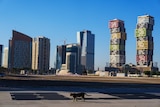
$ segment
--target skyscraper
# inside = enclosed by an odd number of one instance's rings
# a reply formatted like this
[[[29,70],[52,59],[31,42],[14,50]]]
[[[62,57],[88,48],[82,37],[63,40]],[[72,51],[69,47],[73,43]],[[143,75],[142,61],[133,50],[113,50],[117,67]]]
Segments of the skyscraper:
[[[81,65],[85,67],[84,68],[87,70],[91,70],[94,71],[94,53],[95,39],[95,35],[90,32],[92,31],[87,30],[83,30],[85,31],[77,32],[77,41],[79,45],[80,43],[81,49]]]
[[[56,53],[56,69],[60,69],[63,63],[64,65],[66,62],[66,45],[60,45],[62,46],[57,46]]]
[[[39,71],[39,73],[43,73],[49,71],[50,54],[50,39],[49,39],[45,37],[36,37],[38,38],[33,38],[32,45],[32,69],[35,70]]]
[[[110,67],[120,67],[125,64],[126,59],[125,52],[125,47],[126,35],[125,30],[124,23],[123,21],[118,19],[113,19],[115,20],[112,20],[109,22],[109,26],[111,35],[110,46]]]
[[[82,74],[81,67],[81,53],[80,55],[81,51],[81,48],[79,44],[68,44],[66,47],[66,64],[67,70],[74,74],[77,73],[78,74]]]
[[[13,29],[12,35],[13,35],[11,40],[9,40],[9,49],[8,64],[9,68],[18,68],[20,69],[31,68],[31,60],[32,44],[32,38],[22,33],[18,32],[14,30]]]
[[[2,65],[2,57],[3,49],[3,45],[0,45],[0,68]]]
[[[5,46],[4,51],[3,63],[3,67],[8,68],[8,47],[6,47]]]
[[[143,15],[145,16],[138,16],[137,26],[136,27],[135,34],[137,42],[136,41],[137,53],[136,58],[137,66],[140,67],[150,67],[148,66],[152,67],[153,65],[153,41],[152,32],[154,24],[154,18],[152,16],[148,15]]]

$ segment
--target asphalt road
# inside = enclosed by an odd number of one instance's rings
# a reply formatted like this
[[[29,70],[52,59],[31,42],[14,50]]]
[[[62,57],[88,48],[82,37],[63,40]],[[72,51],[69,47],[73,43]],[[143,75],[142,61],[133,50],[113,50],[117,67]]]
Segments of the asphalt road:
[[[37,107],[84,107],[88,106],[97,107],[97,106],[102,107],[155,107],[160,107],[160,79],[156,78],[127,78],[105,77],[98,77],[76,76],[26,76],[12,75],[12,76],[0,78],[0,107]],[[69,95],[70,92],[85,92],[91,96],[86,96],[86,101],[82,102],[81,100],[77,102],[73,102],[71,97]]]

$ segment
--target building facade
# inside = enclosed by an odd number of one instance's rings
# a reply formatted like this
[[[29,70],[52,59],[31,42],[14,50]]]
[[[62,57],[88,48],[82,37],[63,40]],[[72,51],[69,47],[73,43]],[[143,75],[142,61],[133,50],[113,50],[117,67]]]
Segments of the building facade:
[[[143,15],[145,16],[138,16],[138,19],[135,32],[136,40],[136,50],[137,48],[136,62],[138,67],[152,67],[153,65],[153,50],[154,46],[153,41],[152,32],[154,24],[154,19],[153,17],[148,15]]]
[[[109,26],[111,35],[110,44],[110,67],[120,67],[125,64],[126,59],[125,52],[125,47],[126,35],[125,30],[124,23],[123,21],[118,19],[114,19],[114,20],[109,21]]]
[[[0,68],[2,65],[2,59],[3,49],[3,45],[0,45]]]
[[[13,39],[9,40],[9,51],[8,62],[8,66],[10,69],[15,68],[20,69],[24,69],[26,68],[31,69],[31,59],[32,55],[31,57],[32,51],[32,38],[22,33],[18,32],[14,30],[13,30],[12,34],[12,38]]]
[[[84,68],[86,70],[90,70],[94,71],[94,52],[95,48],[94,50],[95,44],[95,35],[90,32],[92,31],[87,30],[83,30],[85,31],[77,32],[77,41],[79,45],[80,43],[81,49],[81,64]]]
[[[5,47],[4,50],[3,63],[3,67],[8,68],[8,47]]]
[[[68,71],[74,74],[82,74],[81,67],[81,48],[79,44],[68,44],[66,47],[66,66]]]
[[[38,38],[33,38],[32,45],[32,69],[38,71],[40,73],[44,73],[48,71],[49,71],[50,54],[50,39],[49,39],[45,37],[36,37]]]
[[[66,62],[66,45],[60,45],[62,46],[57,46],[56,51],[56,69],[59,69],[60,71],[60,69],[63,63],[64,65]]]

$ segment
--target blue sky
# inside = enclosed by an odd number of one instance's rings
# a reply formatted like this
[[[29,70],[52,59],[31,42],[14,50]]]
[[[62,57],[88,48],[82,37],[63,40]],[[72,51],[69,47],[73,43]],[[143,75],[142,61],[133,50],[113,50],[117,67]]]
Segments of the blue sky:
[[[109,62],[109,54],[110,34],[108,26],[108,21],[116,18],[120,19],[124,21],[127,35],[126,48],[126,63],[131,63],[136,64],[136,40],[135,36],[134,31],[136,27],[137,20],[137,16],[142,15],[149,14],[155,18],[155,24],[153,32],[154,42],[154,54],[153,58],[154,62],[158,62],[158,65],[160,65],[160,16],[159,11],[160,13],[160,0],[0,0],[0,44],[3,44],[6,48],[8,45],[8,41],[12,36],[12,31],[13,29],[28,35],[31,37],[44,36],[49,38],[51,43],[51,62],[50,66],[53,67],[55,52],[56,45],[62,45],[64,40],[66,40],[66,43],[77,43],[76,34],[77,31],[81,31],[85,29],[87,30],[91,30],[94,35],[95,33],[95,70],[99,67],[103,70],[107,62]]]

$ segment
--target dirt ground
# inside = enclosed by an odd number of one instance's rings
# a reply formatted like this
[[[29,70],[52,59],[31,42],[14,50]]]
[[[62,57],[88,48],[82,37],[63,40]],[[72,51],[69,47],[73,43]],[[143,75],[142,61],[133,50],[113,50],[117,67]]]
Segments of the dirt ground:
[[[27,75],[29,76],[21,75],[9,75],[11,76],[0,77],[0,80],[42,80],[59,81],[66,81],[83,82],[92,82],[109,83],[135,83],[152,84],[160,84],[160,78],[143,77],[107,77],[91,76],[65,76],[49,75]]]

